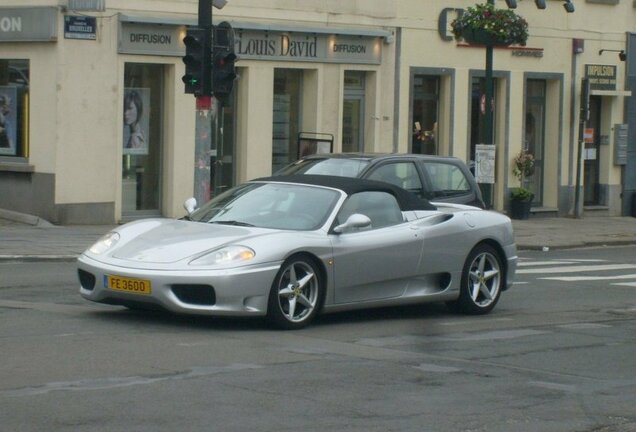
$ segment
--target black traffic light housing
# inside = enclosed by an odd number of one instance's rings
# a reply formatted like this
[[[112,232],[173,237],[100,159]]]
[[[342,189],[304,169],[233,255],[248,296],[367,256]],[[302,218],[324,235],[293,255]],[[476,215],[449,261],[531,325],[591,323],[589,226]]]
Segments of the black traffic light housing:
[[[237,58],[234,46],[234,33],[230,23],[223,22],[214,27],[214,42],[213,53],[212,76],[212,91],[216,99],[225,104],[232,91],[234,82],[237,77],[235,66]]]
[[[182,59],[185,65],[185,73],[182,78],[185,85],[185,93],[200,96],[211,95],[211,31],[203,28],[195,27],[189,27],[183,40],[186,50],[186,54]]]

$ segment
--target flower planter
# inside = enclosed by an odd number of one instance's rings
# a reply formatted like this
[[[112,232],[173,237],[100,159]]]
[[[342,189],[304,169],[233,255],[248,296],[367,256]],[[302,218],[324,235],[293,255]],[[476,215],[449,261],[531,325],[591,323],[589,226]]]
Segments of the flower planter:
[[[503,47],[511,45],[513,43],[511,41],[498,38],[490,33],[482,29],[473,29],[467,28],[462,32],[461,36],[468,44],[475,45],[497,46],[501,46]]]
[[[512,44],[516,44],[525,45],[528,37],[528,24],[525,19],[509,9],[497,9],[493,3],[478,4],[473,7],[469,7],[465,10],[451,23],[452,31],[456,40],[464,40],[469,44],[491,46],[508,46]]]
[[[529,218],[532,204],[532,200],[527,200],[523,201],[517,200],[510,200],[510,218],[515,219],[524,220]]]

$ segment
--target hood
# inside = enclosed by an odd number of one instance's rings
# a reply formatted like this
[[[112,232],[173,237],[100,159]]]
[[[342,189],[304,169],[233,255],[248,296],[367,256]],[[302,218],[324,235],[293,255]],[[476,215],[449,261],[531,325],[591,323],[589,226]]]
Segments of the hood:
[[[116,231],[120,232],[121,238],[115,249],[110,254],[113,258],[140,263],[159,263],[163,264],[172,263],[188,258],[193,257],[226,244],[238,244],[249,239],[271,233],[271,230],[261,228],[241,227],[216,224],[210,224],[179,220],[163,220],[153,219],[125,225]]]

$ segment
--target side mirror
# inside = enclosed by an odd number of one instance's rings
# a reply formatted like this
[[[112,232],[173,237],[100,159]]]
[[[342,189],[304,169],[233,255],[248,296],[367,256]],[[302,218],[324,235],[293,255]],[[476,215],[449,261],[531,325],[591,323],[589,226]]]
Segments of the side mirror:
[[[188,215],[192,214],[196,208],[197,204],[197,200],[193,197],[191,197],[184,202],[183,206],[186,211],[187,211]]]
[[[345,223],[339,225],[334,228],[334,232],[338,233],[342,233],[352,228],[363,228],[368,227],[372,224],[370,218],[365,215],[357,213],[354,213],[347,219]]]

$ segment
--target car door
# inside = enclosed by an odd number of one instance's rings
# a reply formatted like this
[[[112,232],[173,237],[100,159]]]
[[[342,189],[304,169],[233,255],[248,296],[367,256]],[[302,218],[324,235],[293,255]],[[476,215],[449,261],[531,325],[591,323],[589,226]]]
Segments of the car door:
[[[485,207],[479,193],[477,185],[469,171],[456,164],[445,161],[423,160],[419,162],[425,178],[425,182],[428,186],[429,192],[429,200],[434,201],[447,202],[477,206],[481,208]]]
[[[398,297],[404,294],[409,281],[416,276],[421,250],[422,239],[417,228],[404,220],[397,202],[393,196],[384,192],[360,192],[349,197],[342,206],[336,219],[336,225],[344,223],[351,214],[357,213],[367,215],[371,221],[371,226],[359,229],[351,229],[339,234],[333,233],[331,236],[333,249],[334,265],[335,300],[337,304],[377,300]]]

